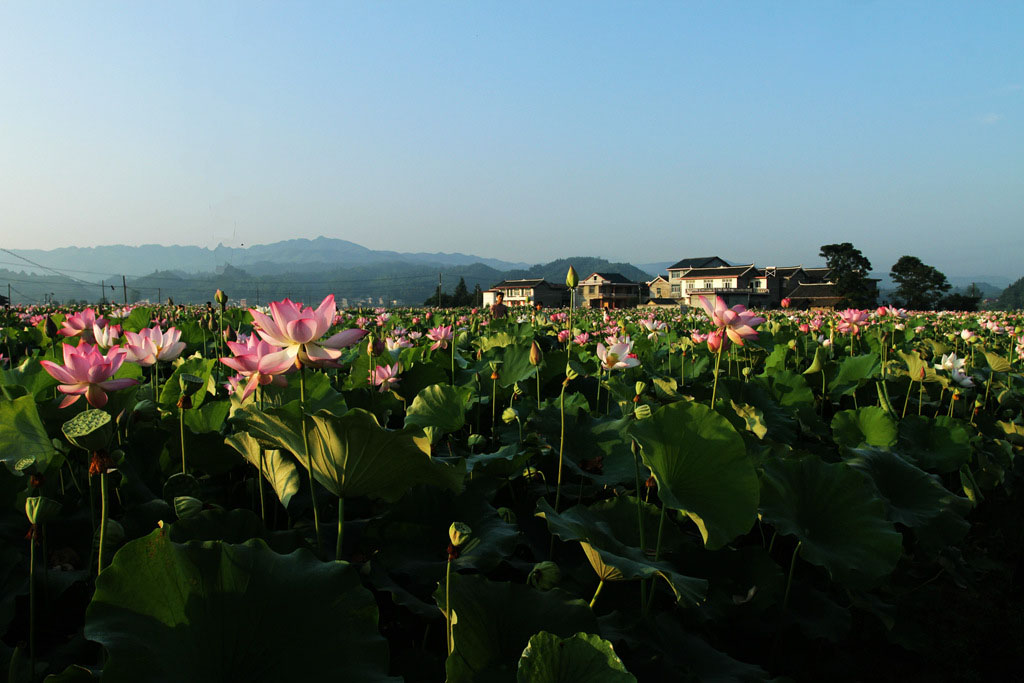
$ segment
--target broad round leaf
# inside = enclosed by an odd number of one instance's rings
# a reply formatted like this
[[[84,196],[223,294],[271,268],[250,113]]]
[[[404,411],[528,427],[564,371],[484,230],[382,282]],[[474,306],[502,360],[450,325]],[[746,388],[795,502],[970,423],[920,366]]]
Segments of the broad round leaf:
[[[517,679],[519,683],[634,683],[637,679],[627,671],[621,660],[615,653],[611,643],[594,634],[578,633],[568,638],[561,638],[544,630],[531,638],[519,661]]]
[[[828,464],[811,455],[797,460],[783,459],[769,461],[765,467],[761,500],[762,517],[783,534],[796,536],[801,543],[800,554],[808,562],[826,568],[835,580],[854,586],[869,585],[892,572],[900,555],[903,538],[885,517],[885,506],[868,479],[844,463]]]
[[[831,423],[834,438],[837,444],[853,448],[865,445],[888,448],[896,444],[898,433],[898,424],[883,408],[876,406],[867,406],[854,410],[846,410],[836,413]]]
[[[455,432],[465,424],[465,407],[471,392],[467,389],[454,387],[444,384],[434,384],[423,389],[418,393],[407,410],[405,424],[419,426],[429,431],[432,443],[445,433]]]
[[[970,434],[964,423],[957,419],[944,416],[929,418],[910,414],[899,423],[899,452],[908,457],[924,470],[939,473],[955,472],[971,458]]]
[[[307,550],[279,556],[258,539],[238,546],[217,542],[173,544],[162,530],[124,546],[96,581],[96,590],[86,615],[85,636],[105,646],[109,658],[102,674],[106,683],[132,682],[251,683],[322,679],[327,671],[338,680],[387,681],[387,645],[377,630],[377,608],[372,594],[361,586],[356,570],[344,562],[321,563]]]
[[[692,402],[678,402],[658,409],[650,419],[635,422],[630,428],[630,434],[641,444],[643,461],[652,471],[658,485],[658,495],[666,505],[685,512],[697,525],[708,548],[718,548],[750,529],[754,523],[758,504],[759,486],[754,468],[746,452],[742,438],[726,419],[703,404]]]

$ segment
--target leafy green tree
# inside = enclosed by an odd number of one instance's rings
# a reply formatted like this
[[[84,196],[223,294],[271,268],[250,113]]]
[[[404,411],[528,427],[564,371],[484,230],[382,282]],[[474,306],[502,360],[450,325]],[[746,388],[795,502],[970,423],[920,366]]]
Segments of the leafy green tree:
[[[1004,310],[1017,310],[1024,309],[1024,276],[1006,288],[1000,295],[996,304],[997,308]]]
[[[951,287],[945,275],[932,266],[923,263],[919,258],[904,254],[891,268],[890,276],[898,285],[895,295],[898,305],[913,310],[931,310],[936,308],[941,298]]]
[[[838,306],[866,308],[874,306],[877,299],[877,291],[876,282],[868,277],[871,269],[871,262],[849,242],[823,245],[820,250],[820,256],[826,260],[826,265],[832,272],[832,278],[841,299]]]
[[[941,310],[962,311],[976,311],[983,295],[981,290],[974,282],[963,292],[953,292],[941,298],[937,305],[937,309]]]
[[[459,281],[454,290],[453,295],[453,302],[455,306],[467,306],[472,304],[472,296],[468,290],[467,286],[463,277],[460,277]]]

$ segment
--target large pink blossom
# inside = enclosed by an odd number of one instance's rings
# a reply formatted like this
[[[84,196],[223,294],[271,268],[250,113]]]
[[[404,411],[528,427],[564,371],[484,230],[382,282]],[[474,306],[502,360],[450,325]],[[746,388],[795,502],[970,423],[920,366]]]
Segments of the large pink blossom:
[[[711,320],[715,328],[725,333],[732,342],[740,346],[744,346],[744,340],[755,340],[759,337],[754,327],[764,322],[764,318],[759,317],[749,311],[742,305],[738,305],[728,308],[721,296],[716,296],[716,301],[713,308],[710,303],[702,294],[699,299],[703,308]]]
[[[869,318],[869,311],[850,308],[843,311],[839,312],[840,320],[837,326],[837,330],[841,333],[845,334],[858,335],[862,326],[866,324]]]
[[[446,326],[440,326],[429,329],[426,337],[436,343],[431,345],[431,350],[444,349],[448,348],[448,342],[453,339],[453,330],[451,325]]]
[[[294,366],[294,359],[281,349],[251,335],[244,343],[234,342],[226,342],[234,356],[219,358],[222,363],[235,370],[248,379],[240,398],[244,400],[250,396],[258,386],[264,386],[272,383],[281,386],[287,385],[287,380],[281,375]]]
[[[83,340],[89,343],[94,343],[95,339],[94,334],[94,325],[101,327],[106,326],[106,320],[102,318],[98,318],[94,309],[87,308],[80,312],[71,314],[66,317],[61,328],[58,332],[61,336],[69,337],[81,336]]]
[[[336,305],[333,294],[327,296],[316,309],[305,307],[288,299],[270,304],[271,316],[250,308],[256,330],[264,341],[279,347],[295,362],[305,365],[323,365],[334,364],[341,355],[341,349],[356,344],[368,333],[364,329],[348,329],[334,335],[322,342],[318,341],[330,330],[336,314]]]
[[[179,357],[186,347],[185,343],[180,341],[181,332],[173,327],[165,331],[155,324],[153,327],[144,329],[137,333],[128,331],[124,333],[127,356],[126,360],[136,363],[144,367],[149,367],[160,361],[171,361]]]
[[[107,402],[108,398],[106,392],[120,389],[139,384],[135,378],[110,379],[119,370],[125,359],[126,351],[121,348],[112,349],[104,356],[95,346],[83,341],[77,347],[67,344],[63,345],[64,366],[47,360],[40,361],[44,370],[59,382],[58,391],[67,395],[60,404],[61,408],[67,407],[78,400],[80,396],[85,395],[88,402],[93,408],[102,408]]]
[[[603,343],[598,342],[596,353],[601,363],[601,367],[607,370],[622,369],[638,366],[640,362],[632,351],[632,343],[620,342],[612,345],[606,348]]]
[[[378,386],[381,393],[388,391],[395,387],[401,381],[398,377],[401,371],[400,364],[396,363],[393,365],[381,364],[376,366],[370,378],[373,385]]]

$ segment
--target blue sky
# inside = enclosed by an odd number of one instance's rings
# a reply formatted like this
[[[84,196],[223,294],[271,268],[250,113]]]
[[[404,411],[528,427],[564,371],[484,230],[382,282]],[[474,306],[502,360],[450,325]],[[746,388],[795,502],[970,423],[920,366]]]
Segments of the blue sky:
[[[907,252],[951,275],[1024,276],[1024,2],[217,2],[0,2],[0,236],[7,249],[104,244],[251,244],[324,234],[376,248],[406,251],[457,251],[532,263],[578,254],[642,263],[711,254],[762,265],[817,263],[820,244],[850,240],[882,271]]]

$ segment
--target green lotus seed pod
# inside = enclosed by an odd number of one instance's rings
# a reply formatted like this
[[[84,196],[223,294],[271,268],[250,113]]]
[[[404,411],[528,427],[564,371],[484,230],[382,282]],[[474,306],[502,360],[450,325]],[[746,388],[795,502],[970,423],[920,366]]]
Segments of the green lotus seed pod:
[[[502,421],[508,424],[518,419],[518,413],[514,408],[509,407],[504,410],[502,414]]]
[[[578,372],[572,365],[568,365],[566,369],[566,378],[571,381],[576,379],[580,376]]]
[[[113,435],[113,423],[109,414],[101,410],[91,409],[80,413],[63,424],[62,430],[68,441],[82,449],[91,452],[105,450]]]
[[[647,383],[643,381],[637,381],[635,384],[635,393],[638,397],[643,394],[647,387]]]
[[[56,518],[61,508],[61,503],[52,499],[40,496],[26,498],[25,509],[28,520],[31,524],[42,524]]]
[[[156,405],[152,400],[144,399],[136,403],[133,409],[133,412],[136,419],[154,419],[158,417],[158,410]]]
[[[559,566],[555,563],[551,561],[545,561],[534,565],[528,576],[528,581],[529,585],[540,590],[545,591],[552,589],[560,583],[561,577],[561,572]]]
[[[193,516],[202,511],[203,507],[203,502],[196,498],[189,496],[181,496],[173,498],[173,505],[178,518],[182,519]]]
[[[460,522],[453,522],[449,529],[449,536],[451,544],[456,548],[468,541],[471,535],[471,528],[467,524]]]
[[[638,420],[650,418],[652,413],[650,405],[644,404],[640,404],[635,407],[634,411],[634,415]]]
[[[181,395],[190,397],[194,395],[204,387],[205,383],[201,378],[194,375],[184,373],[179,376],[179,386],[181,391]]]
[[[498,516],[506,523],[512,525],[517,525],[517,516],[514,511],[507,507],[501,507],[497,509]]]

